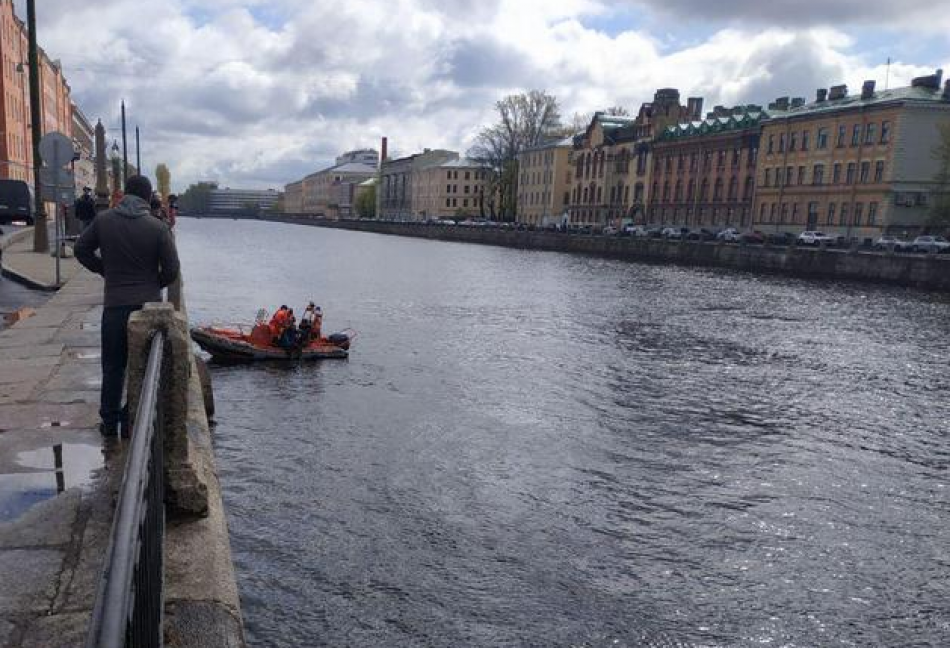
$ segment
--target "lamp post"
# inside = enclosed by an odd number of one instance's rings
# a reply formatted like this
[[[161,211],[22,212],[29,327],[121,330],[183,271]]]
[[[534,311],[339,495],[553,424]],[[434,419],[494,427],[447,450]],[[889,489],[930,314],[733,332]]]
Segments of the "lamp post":
[[[119,194],[122,181],[121,176],[122,176],[121,165],[122,160],[119,154],[119,148],[117,143],[115,140],[111,148],[111,162],[113,182],[113,191],[112,193],[113,201]]]
[[[41,253],[49,253],[49,239],[40,176],[40,171],[42,164],[39,148],[42,135],[39,77],[39,64],[36,31],[36,21],[35,0],[27,0],[29,82],[30,96],[30,116],[32,124],[32,140],[34,183],[34,197],[36,208],[34,219],[34,252]]]

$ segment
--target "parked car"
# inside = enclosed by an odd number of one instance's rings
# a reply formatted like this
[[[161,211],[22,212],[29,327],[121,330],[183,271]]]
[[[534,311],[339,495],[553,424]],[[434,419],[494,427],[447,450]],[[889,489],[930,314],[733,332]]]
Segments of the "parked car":
[[[33,189],[23,180],[0,179],[0,224],[4,223],[8,224],[17,221],[23,221],[28,225],[33,225],[34,209]]]
[[[688,236],[689,231],[688,228],[670,227],[664,227],[661,233],[661,237],[668,239],[682,239]]]
[[[838,241],[837,237],[830,236],[820,231],[808,231],[807,230],[799,234],[797,238],[798,245],[812,245],[817,246],[823,243],[827,245],[835,245]]]
[[[950,241],[941,236],[924,235],[926,236],[918,236],[911,245],[912,252],[926,252],[935,251],[938,253],[950,252]]]
[[[646,229],[646,236],[650,238],[662,238],[662,233],[665,228],[656,226]]]
[[[897,238],[898,237],[887,235],[883,235],[873,242],[873,248],[879,250],[884,250],[893,248],[896,251],[900,251],[909,250],[911,247],[911,243]]]
[[[773,232],[766,234],[766,241],[772,245],[793,245],[797,240],[796,236],[789,232]]]
[[[644,238],[649,236],[649,230],[641,225],[628,225],[625,229],[628,235],[639,238]]]
[[[615,236],[618,231],[616,227],[610,226],[605,226],[601,232],[604,236]]]
[[[716,236],[717,240],[721,240],[727,242],[738,242],[741,236],[740,232],[734,228],[728,228],[719,232]]]
[[[718,235],[718,230],[707,228],[699,228],[701,229],[689,231],[686,237],[691,240],[706,241],[715,240]]]
[[[748,243],[761,244],[765,242],[766,238],[762,232],[757,230],[752,230],[741,233],[739,237],[739,241]]]

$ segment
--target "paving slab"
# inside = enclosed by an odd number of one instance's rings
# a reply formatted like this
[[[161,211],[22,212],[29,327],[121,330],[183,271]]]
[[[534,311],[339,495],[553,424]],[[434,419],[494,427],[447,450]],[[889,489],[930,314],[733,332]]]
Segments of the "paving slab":
[[[0,615],[5,616],[16,614],[42,613],[48,610],[56,591],[58,576],[65,552],[60,549],[17,549],[0,551],[0,583],[5,584],[0,590]]]

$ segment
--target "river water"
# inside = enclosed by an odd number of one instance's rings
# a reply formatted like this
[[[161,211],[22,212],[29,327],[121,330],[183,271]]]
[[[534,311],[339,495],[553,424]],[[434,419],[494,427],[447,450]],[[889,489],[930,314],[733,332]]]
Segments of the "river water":
[[[950,646],[950,517],[948,508],[950,298],[918,291],[856,284],[828,284],[723,271],[632,264],[612,260],[257,222],[181,219],[178,237],[192,322],[251,321],[259,307],[322,305],[326,330],[353,327],[360,332],[349,359],[318,364],[212,367],[217,409],[215,443],[249,641],[253,647],[328,646]]]

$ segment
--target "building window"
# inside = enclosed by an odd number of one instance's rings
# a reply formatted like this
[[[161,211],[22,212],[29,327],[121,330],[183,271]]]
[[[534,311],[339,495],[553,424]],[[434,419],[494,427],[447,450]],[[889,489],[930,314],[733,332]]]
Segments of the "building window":
[[[881,128],[880,144],[888,144],[890,137],[890,122],[886,120],[882,121]]]
[[[453,184],[453,186],[452,193],[458,193],[457,185]]]
[[[833,171],[832,184],[836,185],[840,183],[841,169],[841,164],[836,162],[833,166]]]
[[[696,171],[698,164],[698,153],[691,153],[690,160],[689,169],[691,172]]]
[[[451,171],[447,171],[447,179],[451,179],[452,178]]]
[[[853,127],[851,143],[851,147],[855,147],[859,145],[861,140],[861,133],[862,129],[861,124],[855,124]]]
[[[774,151],[774,135],[769,135],[768,142],[767,153],[771,155]]]
[[[828,208],[826,220],[826,225],[834,225],[834,221],[836,204],[832,202],[833,203],[829,203]]]
[[[455,207],[457,206],[457,200],[456,198],[452,198],[452,206]]]
[[[776,203],[771,203],[769,211],[769,223],[775,223],[777,205]]]
[[[787,222],[788,214],[788,203],[781,203],[781,208],[780,223],[784,224]]]
[[[788,166],[786,169],[786,173],[784,183],[787,186],[791,186],[793,183],[793,177],[794,167]]]
[[[684,168],[685,162],[683,154],[680,154],[677,159],[677,171],[683,172]]]
[[[463,189],[465,194],[468,194],[470,189],[470,186],[468,185],[464,185]]]
[[[854,184],[855,180],[856,167],[856,163],[852,162],[847,164],[846,178],[845,183],[849,185]]]
[[[823,185],[824,164],[815,164],[813,168],[813,172],[812,185]]]
[[[810,134],[808,130],[802,130],[801,149],[803,151],[809,151],[809,134]]]
[[[720,170],[725,167],[726,155],[726,150],[719,150],[717,154],[717,166]]]
[[[766,206],[765,202],[760,205],[759,218],[759,222],[765,222]]]
[[[877,220],[878,202],[874,202],[870,202],[868,206],[868,226],[877,226]]]
[[[717,178],[714,184],[713,202],[717,202],[721,201],[722,197],[723,186],[723,182],[721,178]]]
[[[792,207],[792,218],[791,223],[798,223],[799,217],[799,203],[795,202]]]
[[[818,224],[818,202],[809,202],[807,208],[808,212],[807,217],[807,224]]]
[[[865,131],[865,139],[864,143],[868,145],[873,145],[875,142],[875,123],[867,123]]]
[[[446,206],[447,208],[451,206],[451,200],[448,198],[446,198]]]
[[[463,199],[463,207],[468,207],[468,199]]]
[[[789,152],[794,152],[797,147],[797,132],[792,132],[789,136],[789,144],[788,148]]]
[[[670,198],[670,185],[668,181],[664,183],[663,192],[663,202],[668,202]]]
[[[464,179],[467,180],[471,179],[470,178],[470,173],[469,171],[465,171],[464,175]]]
[[[736,177],[732,177],[729,184],[728,193],[728,201],[735,201],[738,196],[738,180]]]
[[[764,181],[763,186],[768,187],[771,185],[771,176],[772,172],[771,168],[766,168],[765,171]]]
[[[682,180],[677,180],[674,191],[674,200],[679,203],[682,199]]]
[[[747,167],[751,168],[755,167],[757,160],[758,147],[750,147],[747,157]]]
[[[849,207],[848,203],[842,202],[840,210],[839,223],[842,227],[848,225],[848,217]]]
[[[839,148],[844,148],[846,141],[846,135],[847,129],[846,125],[838,125],[837,137],[836,146]]]
[[[751,201],[753,193],[754,187],[754,180],[753,176],[747,176],[745,183],[745,187],[743,196],[743,200],[747,201]]]
[[[862,161],[860,167],[860,183],[868,183],[870,178],[870,161]]]
[[[863,207],[863,203],[857,202],[854,206],[854,226],[862,226]]]
[[[804,185],[806,178],[806,166],[798,166],[798,185]]]
[[[741,152],[739,148],[734,148],[733,151],[732,166],[735,168],[740,166],[741,156]]]
[[[707,201],[708,197],[708,187],[709,185],[707,177],[702,180],[700,191],[700,201],[703,202]]]
[[[446,188],[446,193],[451,193],[451,185],[447,185]]]
[[[884,168],[885,164],[883,160],[879,160],[875,162],[874,183],[882,183],[883,181]]]

